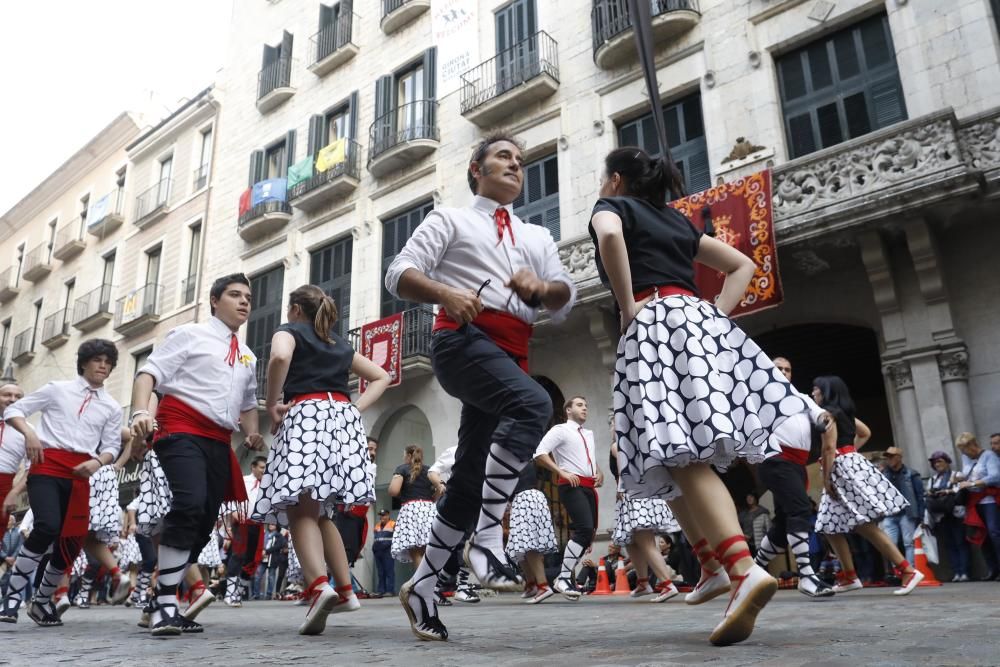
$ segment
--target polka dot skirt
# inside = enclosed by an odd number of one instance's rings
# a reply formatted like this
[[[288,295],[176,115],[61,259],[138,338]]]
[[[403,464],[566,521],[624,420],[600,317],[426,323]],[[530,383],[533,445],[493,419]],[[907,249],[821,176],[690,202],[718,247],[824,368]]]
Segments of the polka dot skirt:
[[[656,498],[630,498],[626,496],[617,501],[616,509],[617,517],[615,528],[612,535],[612,543],[621,546],[627,546],[632,543],[634,532],[638,530],[651,530],[659,534],[680,532],[681,528],[664,500]]]
[[[120,542],[118,553],[118,565],[123,571],[128,569],[133,565],[139,565],[142,560],[140,549],[134,535],[130,535]]]
[[[137,530],[144,535],[149,536],[157,535],[162,529],[163,519],[170,510],[172,499],[172,495],[166,475],[159,463],[158,458],[153,450],[149,449],[145,455],[140,473],[138,494],[140,498],[136,516]]]
[[[781,452],[777,445],[768,442],[772,430],[786,418],[806,409],[803,400],[760,348],[743,331],[711,304],[692,297],[673,296],[652,301],[644,306],[619,342],[614,376],[613,407],[623,488],[633,497],[657,497],[669,499],[680,495],[669,469],[700,461],[723,471],[738,457],[755,464]]]
[[[297,556],[291,536],[288,543],[289,544],[288,565],[286,575],[286,582],[289,584],[297,583],[304,584],[304,577],[300,562]]]
[[[99,541],[109,545],[118,543],[122,527],[122,510],[118,503],[119,497],[118,475],[113,465],[103,465],[90,479],[90,517],[89,530],[94,532]]]
[[[252,520],[265,523],[274,522],[287,526],[286,508],[299,504],[299,496],[307,493],[330,513],[336,504],[355,505],[369,504],[374,501],[374,476],[368,463],[367,438],[360,414],[352,403],[313,399],[293,405],[286,415],[268,456],[266,472],[262,478],[258,497],[251,516]]]
[[[909,503],[893,484],[873,465],[859,453],[849,453],[835,456],[831,478],[832,484],[837,490],[840,500],[833,500],[824,489],[820,502],[815,529],[817,533],[832,534],[846,534],[859,525],[879,521],[885,517],[893,515],[908,507]]]
[[[210,568],[216,568],[223,563],[220,550],[220,534],[214,529],[209,540],[200,553],[198,559],[198,565]]]
[[[552,521],[551,512],[546,496],[538,489],[528,489],[517,494],[511,503],[509,526],[509,535],[505,551],[512,562],[520,563],[528,552],[535,552],[542,554],[553,553],[558,550]]]
[[[435,502],[430,501],[416,500],[404,503],[396,519],[396,524],[391,545],[391,554],[394,559],[400,562],[410,562],[409,549],[425,547],[429,541],[432,524],[437,515]]]

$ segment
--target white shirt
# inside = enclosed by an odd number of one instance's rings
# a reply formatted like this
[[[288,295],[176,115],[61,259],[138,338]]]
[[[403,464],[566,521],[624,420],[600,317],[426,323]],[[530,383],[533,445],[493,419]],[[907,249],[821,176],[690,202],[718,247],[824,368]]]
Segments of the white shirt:
[[[243,480],[245,484],[248,501],[248,505],[251,511],[252,511],[255,506],[260,489],[260,481],[252,474],[244,476]]]
[[[811,450],[812,435],[811,424],[820,424],[820,419],[824,412],[811,398],[799,392],[798,396],[805,402],[805,409],[787,418],[772,432],[772,442],[784,447],[791,449],[807,451]]]
[[[34,521],[33,512],[29,507],[22,519],[18,529],[26,536],[33,530]]]
[[[443,483],[447,484],[451,476],[453,467],[455,462],[455,454],[457,450],[457,445],[448,448],[441,454],[429,468],[429,472],[437,473]]]
[[[505,231],[499,244],[494,213],[500,204],[484,197],[476,196],[471,206],[462,208],[439,208],[431,211],[419,225],[387,270],[385,284],[388,291],[398,298],[398,282],[404,272],[412,268],[443,284],[478,291],[486,280],[491,281],[480,294],[484,307],[509,313],[529,324],[536,320],[539,310],[524,303],[506,284],[516,271],[528,268],[542,280],[563,282],[570,288],[570,297],[565,305],[550,315],[554,321],[563,321],[575,303],[576,290],[575,285],[560,261],[557,247],[548,230],[538,225],[526,224],[510,212],[512,234]]]
[[[211,317],[206,322],[183,325],[170,331],[161,345],[155,348],[145,364],[138,372],[149,374],[154,378],[157,392],[177,398],[220,426],[234,431],[238,430],[240,413],[257,407],[256,358],[249,348],[240,343],[238,360],[231,366],[226,360],[229,353],[232,331],[219,318]]]
[[[141,496],[138,493],[134,498],[126,507],[126,511],[138,511]]]
[[[544,435],[533,457],[537,458],[543,454],[551,454],[559,468],[567,472],[586,477],[596,477],[597,471],[597,466],[595,462],[596,450],[593,432],[572,420],[568,419],[566,423],[554,426]]]
[[[81,375],[73,380],[48,383],[39,389],[28,394],[6,409],[3,417],[8,421],[15,417],[26,418],[37,412],[41,412],[41,417],[36,433],[44,448],[61,449],[94,456],[110,451],[116,459],[121,448],[122,407],[110,397],[104,388],[92,389]],[[14,430],[8,423],[7,430]]]
[[[24,437],[18,430],[0,420],[0,473],[7,474],[15,474],[20,467],[21,463],[25,458],[25,448]]]

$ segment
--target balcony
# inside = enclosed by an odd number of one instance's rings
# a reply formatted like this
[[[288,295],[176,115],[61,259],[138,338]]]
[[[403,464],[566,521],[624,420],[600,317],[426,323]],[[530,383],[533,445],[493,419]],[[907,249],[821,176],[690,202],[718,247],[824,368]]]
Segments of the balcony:
[[[110,301],[112,285],[104,284],[99,287],[76,299],[73,311],[72,323],[73,327],[82,332],[89,332],[101,327],[111,320]]]
[[[593,55],[595,64],[603,70],[639,60],[632,29],[633,25],[627,0],[593,0],[592,21]],[[654,44],[659,47],[668,44],[693,28],[700,20],[699,0],[651,0],[652,28]]]
[[[41,344],[50,350],[58,347],[64,344],[69,340],[70,334],[68,317],[68,313],[66,309],[61,309],[45,318],[43,322]]]
[[[294,207],[307,212],[313,212],[338,199],[347,196],[356,189],[360,181],[360,145],[352,140],[346,140],[344,160],[321,172],[315,171],[311,177],[290,187],[288,193],[290,202]]]
[[[91,206],[87,216],[87,232],[102,239],[119,228],[124,223],[124,192],[117,188],[115,191],[100,198]]]
[[[257,204],[238,217],[238,233],[245,241],[252,242],[278,231],[286,225],[292,216],[291,206],[285,201],[271,199]]]
[[[435,315],[433,309],[430,305],[422,305],[403,311],[403,327],[401,351],[401,370],[405,379],[432,373],[430,358],[432,331]],[[353,348],[358,352],[362,351],[361,327],[347,331],[347,338]]]
[[[412,164],[436,150],[440,139],[439,131],[436,121],[438,103],[434,100],[422,100],[402,105],[379,117],[371,126],[368,159],[368,171],[377,178]]]
[[[81,218],[77,218],[57,230],[54,242],[52,257],[64,262],[80,253],[86,246],[86,242],[83,237],[83,222]]]
[[[19,365],[24,365],[30,362],[35,356],[35,329],[32,327],[17,334],[14,339],[11,360]]]
[[[116,301],[114,330],[123,336],[128,337],[143,333],[151,329],[160,320],[159,303],[162,289],[160,285],[150,283],[134,290]]]
[[[207,187],[209,175],[209,164],[203,164],[193,172],[193,192],[196,192],[206,187]]]
[[[390,34],[409,24],[429,9],[431,4],[430,0],[382,0],[382,10],[381,29],[386,34]]]
[[[35,283],[39,282],[51,273],[53,267],[50,257],[50,247],[48,243],[43,243],[29,251],[24,255],[22,277],[26,280]]]
[[[288,57],[282,57],[267,65],[259,72],[258,81],[258,97],[256,105],[260,113],[266,113],[286,102],[297,90],[290,85],[292,59]]]
[[[0,274],[0,303],[5,303],[18,295],[20,291],[17,278],[17,266],[10,266]]]
[[[501,52],[462,75],[462,89],[461,112],[465,118],[481,127],[493,127],[514,114],[552,95],[559,87],[559,78],[557,44],[546,32],[540,32]]]
[[[319,77],[323,77],[350,60],[357,55],[359,48],[352,42],[353,34],[353,15],[350,11],[350,4],[346,2],[346,12],[330,24],[324,27],[310,38],[315,61],[307,67],[312,73]]]
[[[169,210],[169,202],[172,192],[172,179],[164,178],[137,196],[134,214],[134,224],[140,229],[145,229],[164,217]]]
[[[195,299],[197,286],[197,275],[191,275],[181,281],[181,299],[182,305],[187,305],[193,303]]]

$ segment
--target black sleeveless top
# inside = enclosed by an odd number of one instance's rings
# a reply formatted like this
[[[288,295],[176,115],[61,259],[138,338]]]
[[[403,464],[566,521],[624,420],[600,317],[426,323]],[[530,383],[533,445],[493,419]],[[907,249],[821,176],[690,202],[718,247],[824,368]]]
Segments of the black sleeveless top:
[[[683,288],[697,294],[694,278],[694,258],[698,251],[702,232],[698,231],[687,217],[675,209],[666,205],[658,207],[642,199],[628,196],[602,198],[595,204],[592,215],[603,210],[617,214],[622,219],[622,229],[629,260],[633,290],[637,292],[650,287],[671,285]],[[591,223],[588,227],[595,249],[595,259],[599,275],[603,284],[610,289],[610,284],[600,254],[597,236]]]
[[[433,500],[433,487],[428,475],[428,467],[423,465],[415,480],[411,482],[410,478],[411,472],[411,465],[403,463],[394,470],[394,475],[400,475],[403,479],[403,484],[398,497],[399,502],[403,503],[414,500]]]
[[[537,471],[534,461],[529,461],[521,471],[517,485],[512,495],[512,497],[523,491],[537,488]]]
[[[290,322],[280,325],[277,330],[287,332],[293,336],[296,344],[283,388],[284,396],[286,401],[298,395],[319,392],[338,392],[349,395],[348,381],[350,369],[355,352],[348,342],[334,332],[329,333],[333,344],[324,342],[316,335],[313,325],[299,322]]]
[[[849,416],[838,408],[824,407],[834,418],[837,429],[837,436],[836,443],[838,448],[854,444],[856,433],[855,421],[853,417]]]

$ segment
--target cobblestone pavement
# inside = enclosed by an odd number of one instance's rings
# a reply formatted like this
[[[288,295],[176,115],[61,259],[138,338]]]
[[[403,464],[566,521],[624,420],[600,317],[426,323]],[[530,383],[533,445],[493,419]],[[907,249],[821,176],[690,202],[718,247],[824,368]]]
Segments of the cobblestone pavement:
[[[93,665],[346,665],[351,664],[463,666],[510,665],[525,667],[560,665],[748,665],[829,667],[844,665],[1000,665],[1000,583],[971,583],[919,589],[909,597],[897,598],[886,588],[858,591],[824,601],[811,601],[795,591],[780,591],[762,615],[756,633],[742,645],[722,649],[709,646],[707,636],[725,608],[721,600],[690,608],[678,599],[657,605],[621,597],[585,598],[576,604],[554,598],[539,606],[522,606],[514,595],[489,598],[476,605],[458,603],[441,611],[453,638],[447,643],[415,641],[396,599],[364,601],[360,612],[333,616],[323,636],[305,638],[295,633],[305,610],[290,603],[256,602],[234,610],[217,602],[198,619],[206,623],[206,633],[157,641],[135,626],[137,611],[118,607],[67,611],[64,628],[38,628],[23,612],[17,625],[0,625],[0,663],[31,666],[83,662]]]

